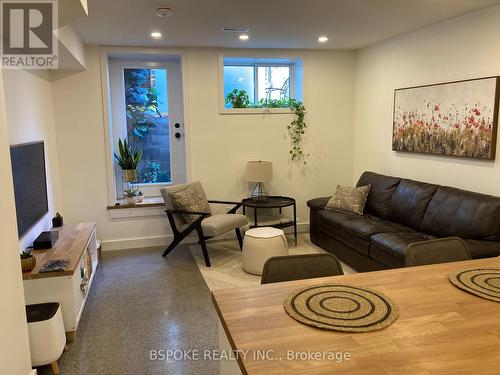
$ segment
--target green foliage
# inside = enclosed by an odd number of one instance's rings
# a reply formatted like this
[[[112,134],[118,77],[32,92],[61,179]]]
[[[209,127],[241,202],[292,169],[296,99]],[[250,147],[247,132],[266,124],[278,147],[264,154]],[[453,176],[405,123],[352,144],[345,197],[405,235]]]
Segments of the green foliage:
[[[135,188],[130,188],[132,189],[125,189],[123,195],[124,197],[131,198],[136,197],[142,195],[142,193],[139,189]]]
[[[287,126],[288,134],[290,138],[291,148],[289,152],[292,161],[299,160],[306,164],[309,154],[305,154],[302,148],[302,142],[307,126],[305,122],[305,107],[302,102],[297,100],[288,98],[274,99],[261,99],[258,103],[250,104],[249,102],[247,93],[243,90],[234,89],[226,98],[226,103],[231,103],[233,108],[290,108],[294,115],[295,116],[292,122]]]
[[[306,165],[308,154],[304,154],[302,147],[302,143],[305,132],[307,126],[304,120],[305,118],[305,108],[302,102],[291,99],[289,102],[289,106],[295,116],[292,122],[287,127],[288,133],[290,137],[291,144],[291,148],[289,152],[292,161],[296,160],[300,160]]]
[[[247,92],[244,90],[239,90],[235,89],[232,91],[226,96],[225,101],[226,104],[231,104],[232,108],[248,108],[250,105],[249,98]]]
[[[129,129],[129,134],[133,133],[137,137],[141,138],[157,125],[152,119],[161,117],[158,107],[158,97],[156,88],[150,88],[150,69],[125,69],[125,91],[126,107],[127,125]]]
[[[23,259],[27,259],[31,257],[32,255],[31,253],[33,249],[32,248],[28,248],[26,249],[20,254],[20,258]]]
[[[160,164],[158,161],[154,160],[148,162],[147,165],[141,174],[142,180],[149,183],[157,183],[161,174],[160,168],[161,170]]]
[[[58,212],[56,212],[55,218],[57,219],[61,219],[62,217],[62,215]]]
[[[170,173],[166,171],[162,171],[161,168],[160,162],[156,160],[148,161],[146,166],[141,172],[141,181],[148,183],[156,183],[169,182],[171,181],[170,177]]]
[[[136,169],[138,164],[142,158],[142,150],[137,148],[133,148],[127,141],[125,138],[123,141],[119,138],[118,145],[119,154],[114,153],[114,156],[122,170],[132,170]]]
[[[259,108],[289,108],[291,107],[291,103],[293,99],[286,98],[283,98],[279,99],[260,99],[260,101],[252,107]]]

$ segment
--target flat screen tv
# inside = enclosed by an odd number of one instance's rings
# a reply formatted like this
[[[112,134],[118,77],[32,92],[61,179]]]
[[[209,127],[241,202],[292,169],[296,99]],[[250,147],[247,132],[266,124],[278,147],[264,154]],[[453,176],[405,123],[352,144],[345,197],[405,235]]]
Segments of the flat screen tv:
[[[13,180],[18,231],[19,238],[23,237],[48,211],[47,185],[44,149],[44,143],[42,141],[11,146],[10,151],[11,156]]]

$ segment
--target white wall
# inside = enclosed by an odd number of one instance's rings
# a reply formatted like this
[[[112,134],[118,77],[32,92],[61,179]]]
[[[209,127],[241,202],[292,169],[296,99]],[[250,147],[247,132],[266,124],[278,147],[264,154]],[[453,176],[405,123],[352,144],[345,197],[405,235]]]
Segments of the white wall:
[[[2,238],[0,272],[0,357],[1,373],[10,374],[28,375],[31,370],[31,365],[25,309],[25,305],[19,256],[16,218],[9,148],[9,138],[6,117],[3,83],[3,76],[4,72],[0,71],[0,179],[3,183],[0,192],[0,215],[1,219],[0,232],[0,238]]]
[[[49,230],[52,226],[51,219],[54,215],[56,210],[61,210],[62,203],[60,197],[59,175],[54,118],[53,112],[52,91],[48,73],[43,71],[6,70],[4,74],[5,101],[7,118],[7,123],[9,130],[9,141],[11,145],[43,140],[45,146],[49,211],[35,226],[22,237],[19,244],[20,250],[32,245],[33,240],[44,230]]]
[[[274,178],[270,192],[297,197],[299,221],[308,223],[308,214],[305,203],[310,198],[331,193],[338,184],[348,184],[352,179],[352,142],[354,70],[354,52],[296,51],[279,51],[282,56],[304,58],[304,100],[308,111],[306,119],[309,125],[305,149],[311,153],[306,174],[297,166],[288,162],[289,141],[283,137],[291,115],[219,115],[218,58],[220,49],[182,49],[184,75],[187,91],[185,95],[186,114],[185,119],[188,161],[188,179],[202,181],[209,197],[216,199],[240,199],[247,194],[248,188],[244,178],[246,162],[253,159],[270,160],[274,163]],[[106,210],[108,194],[99,59],[99,48],[90,45],[87,49],[87,71],[77,73],[61,72],[54,76],[53,89],[64,214],[69,221],[96,220],[99,237],[106,242],[116,240],[139,238],[163,238],[170,232],[166,217],[156,217],[125,219],[110,219]],[[250,51],[249,56],[265,55],[268,51]],[[241,50],[223,51],[230,54],[241,53]]]
[[[500,48],[498,42],[500,38],[500,7],[496,6],[458,18],[360,50],[357,55],[355,97],[354,171],[353,177],[355,182],[363,171],[368,170],[442,184],[445,184],[479,192],[500,195],[500,162],[461,159],[438,156],[430,156],[406,153],[398,153],[391,151],[393,97],[396,88],[481,77],[500,75]]]

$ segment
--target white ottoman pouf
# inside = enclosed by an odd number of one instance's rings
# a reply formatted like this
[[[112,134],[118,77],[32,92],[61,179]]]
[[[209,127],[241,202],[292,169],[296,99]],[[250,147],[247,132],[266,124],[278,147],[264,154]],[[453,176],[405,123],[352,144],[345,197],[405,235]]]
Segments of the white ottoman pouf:
[[[65,348],[66,342],[66,338],[60,304],[55,303],[46,303],[30,305],[26,306],[28,329],[32,366],[38,366],[51,364],[53,373],[59,375],[59,369],[57,361],[61,356]]]
[[[262,274],[264,264],[270,257],[288,255],[288,244],[283,230],[271,227],[259,227],[246,231],[243,244],[243,261],[242,263],[244,271],[253,274],[258,275]]]

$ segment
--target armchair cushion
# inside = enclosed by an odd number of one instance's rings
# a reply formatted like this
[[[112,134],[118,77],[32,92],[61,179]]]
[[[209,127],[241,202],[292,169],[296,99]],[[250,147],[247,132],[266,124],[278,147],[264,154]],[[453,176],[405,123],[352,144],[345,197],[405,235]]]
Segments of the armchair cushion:
[[[194,212],[206,212],[210,213],[210,207],[208,202],[206,198],[197,192],[194,186],[188,185],[187,187],[181,190],[173,192],[168,193],[171,200],[174,206],[179,209]],[[183,214],[182,216],[187,223],[191,223],[195,221],[199,218],[199,215],[193,214]]]
[[[217,236],[238,228],[244,227],[248,225],[248,219],[246,216],[238,214],[217,214],[208,217],[203,220],[201,224],[203,232],[205,236],[212,237]]]

